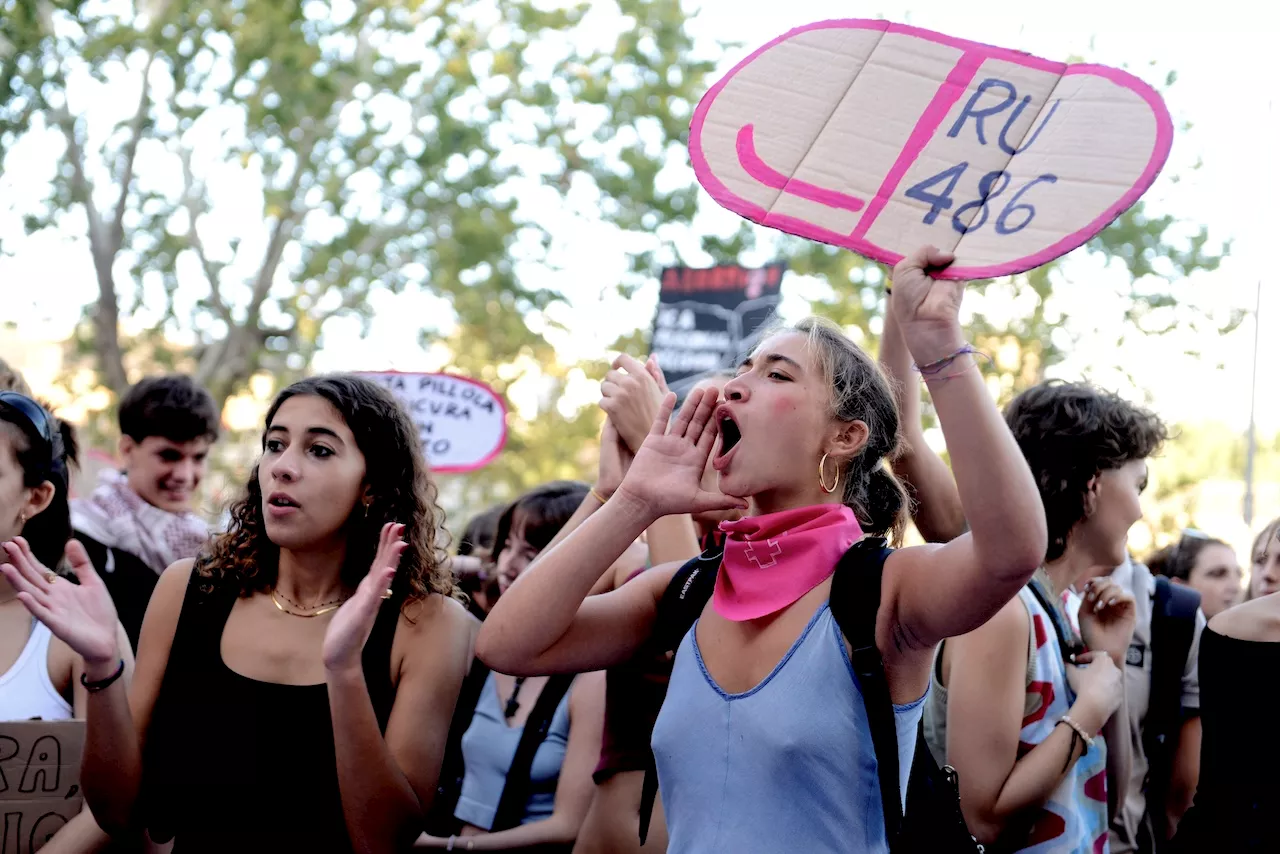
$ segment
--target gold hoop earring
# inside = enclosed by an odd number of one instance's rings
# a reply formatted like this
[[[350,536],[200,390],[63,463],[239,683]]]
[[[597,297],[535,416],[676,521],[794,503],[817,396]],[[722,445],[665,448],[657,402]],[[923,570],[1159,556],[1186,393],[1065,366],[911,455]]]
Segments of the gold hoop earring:
[[[818,470],[820,486],[826,493],[830,494],[835,492],[839,485],[840,477],[838,466],[835,480],[829,488],[825,482],[825,461],[828,455],[824,453],[820,461]]]

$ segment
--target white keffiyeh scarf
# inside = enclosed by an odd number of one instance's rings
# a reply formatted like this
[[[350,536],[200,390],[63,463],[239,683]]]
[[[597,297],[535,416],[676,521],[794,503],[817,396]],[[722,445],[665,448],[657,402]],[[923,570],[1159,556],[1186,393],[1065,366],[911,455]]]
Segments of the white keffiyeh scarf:
[[[128,486],[126,476],[120,472],[108,469],[100,472],[99,485],[88,499],[76,499],[70,502],[73,528],[111,548],[117,548],[136,556],[158,573],[176,561],[195,557],[209,539],[210,531],[206,523],[192,513],[175,514],[149,504]]]

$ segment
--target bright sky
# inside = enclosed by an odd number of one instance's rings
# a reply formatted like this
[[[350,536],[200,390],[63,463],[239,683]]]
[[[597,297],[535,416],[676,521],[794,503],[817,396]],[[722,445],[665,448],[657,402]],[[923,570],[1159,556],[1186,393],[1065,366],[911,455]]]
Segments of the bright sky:
[[[1280,176],[1274,159],[1280,124],[1269,102],[1280,78],[1271,59],[1280,24],[1278,8],[1248,0],[1219,0],[1206,17],[1206,3],[1181,0],[1075,0],[1057,5],[1013,0],[922,0],[912,4],[835,2],[831,0],[705,0],[691,22],[697,34],[744,43],[727,58],[726,70],[747,52],[793,26],[834,17],[882,17],[1057,59],[1079,56],[1089,61],[1124,66],[1157,85],[1174,69],[1179,80],[1166,97],[1176,121],[1192,124],[1177,136],[1169,166],[1147,196],[1151,209],[1207,225],[1214,240],[1233,240],[1232,255],[1216,273],[1199,278],[1192,290],[1195,301],[1224,314],[1231,307],[1252,309],[1256,285],[1263,279],[1261,366],[1280,364],[1280,298],[1269,252],[1280,225],[1274,202]],[[1108,367],[1117,360],[1114,342],[1121,310],[1096,263],[1074,257],[1067,270],[1072,283],[1056,296],[1068,318],[1087,318],[1086,330],[1098,329],[1059,372],[1068,376],[1087,373],[1105,384],[1149,395],[1154,406],[1170,421],[1217,418],[1240,430],[1247,424],[1254,326],[1251,319],[1232,335],[1212,338],[1175,333],[1161,338],[1129,339],[1121,351],[1125,370],[1136,380],[1136,389]],[[554,313],[572,332],[549,336],[566,359],[595,357],[620,334],[647,323],[656,300],[656,281],[643,289],[630,304],[608,291],[626,270],[628,246],[606,226],[577,220],[559,231],[561,272],[531,271],[530,278],[564,292],[569,302]],[[67,336],[81,306],[97,292],[84,246],[52,237],[20,245],[16,258],[0,261],[0,288],[6,307],[4,320],[16,320],[23,338],[54,340]],[[376,317],[369,338],[360,341],[358,324],[336,323],[326,329],[327,349],[316,359],[316,369],[427,369],[441,367],[439,354],[425,353],[417,343],[423,317],[437,316],[439,304],[424,294],[382,295],[375,302]],[[29,154],[33,167],[0,174],[0,194],[24,195],[49,161],[34,149]],[[1264,380],[1258,403],[1259,426],[1266,432],[1280,430],[1280,399]],[[698,225],[728,233],[736,226],[734,215],[717,210],[706,196]],[[803,311],[794,296],[822,286],[793,280],[788,313]],[[616,16],[594,13],[601,40],[619,27]],[[584,376],[573,389],[575,400],[594,400],[594,384]],[[137,96],[127,91],[120,99],[128,110]],[[1202,353],[1198,360],[1181,354],[1192,347]]]
[[[1280,79],[1270,57],[1280,28],[1276,7],[1249,9],[1239,0],[1216,4],[1217,17],[1205,18],[1203,3],[1086,0],[1055,5],[1004,0],[958,3],[942,0],[862,5],[834,0],[793,0],[784,4],[762,0],[706,0],[690,22],[696,33],[743,43],[726,58],[725,71],[744,54],[795,25],[836,17],[883,17],[989,43],[1016,47],[1050,58],[1083,57],[1088,61],[1125,66],[1157,85],[1174,69],[1179,78],[1166,97],[1176,122],[1192,125],[1177,136],[1168,168],[1146,197],[1154,213],[1168,213],[1208,227],[1213,240],[1232,240],[1232,252],[1219,270],[1194,282],[1193,299],[1224,315],[1229,307],[1253,309],[1258,279],[1264,279],[1262,315],[1280,330],[1280,297],[1268,250],[1280,226],[1271,191],[1280,186],[1274,152],[1280,124],[1269,100]],[[1072,258],[1070,291],[1058,295],[1067,317],[1088,318],[1099,334],[1086,336],[1076,354],[1057,371],[1065,377],[1087,373],[1104,384],[1147,397],[1166,418],[1176,421],[1216,418],[1241,431],[1248,421],[1254,324],[1251,318],[1233,334],[1221,337],[1175,332],[1159,338],[1128,338],[1122,364],[1137,385],[1112,368],[1123,305],[1112,299],[1096,263],[1086,258]],[[630,305],[601,289],[621,276],[627,264],[625,248],[607,227],[578,222],[564,271],[544,281],[568,295],[572,306],[556,315],[570,326],[572,335],[550,335],[566,358],[594,358],[618,335],[651,317],[657,283],[640,291]],[[415,313],[383,313],[369,342],[346,342],[322,363],[336,369],[351,359],[393,358],[401,368],[426,367],[430,361],[413,346],[417,329]],[[736,217],[715,207],[704,193],[699,225],[729,233],[736,225]],[[1280,430],[1280,396],[1260,392],[1257,417],[1262,431]],[[1259,358],[1262,366],[1280,362],[1280,336],[1262,336]],[[790,287],[813,294],[822,287],[791,278]],[[592,399],[595,386],[585,380],[576,390],[583,401]],[[803,304],[793,299],[783,310],[803,313]]]

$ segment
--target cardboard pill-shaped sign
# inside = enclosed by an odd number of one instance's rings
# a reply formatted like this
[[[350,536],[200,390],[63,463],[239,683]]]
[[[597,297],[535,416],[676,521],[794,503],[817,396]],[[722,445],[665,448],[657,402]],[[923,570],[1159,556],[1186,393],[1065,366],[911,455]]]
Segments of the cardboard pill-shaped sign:
[[[790,31],[752,53],[709,90],[695,110],[688,147],[698,181],[719,204],[751,220],[789,233],[851,250],[891,265],[920,245],[931,244],[954,253],[957,261],[940,275],[958,280],[1002,276],[1040,266],[1082,245],[1134,203],[1149,188],[1168,157],[1173,135],[1171,118],[1161,98],[1150,86],[1127,72],[1101,65],[1065,64],[881,20],[827,20]]]

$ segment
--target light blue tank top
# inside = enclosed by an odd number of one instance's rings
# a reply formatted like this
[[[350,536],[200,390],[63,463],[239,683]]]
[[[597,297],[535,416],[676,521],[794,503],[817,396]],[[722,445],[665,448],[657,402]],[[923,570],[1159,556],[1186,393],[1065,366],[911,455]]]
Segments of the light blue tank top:
[[[457,819],[485,830],[492,828],[508,772],[525,728],[508,726],[502,713],[494,676],[490,673],[482,690],[473,719],[461,740],[465,771],[460,795],[454,814]],[[555,710],[547,736],[535,753],[530,772],[530,795],[521,824],[548,818],[554,810],[555,792],[566,749],[570,726],[568,706],[572,685]]]
[[[865,708],[839,627],[825,603],[772,673],[750,692],[728,695],[717,686],[705,668],[696,640],[696,624],[679,646],[667,695],[652,738],[670,841],[668,854],[772,854],[793,851],[809,854],[888,854],[874,750]],[[895,706],[901,791],[905,794],[924,697],[906,706]]]

